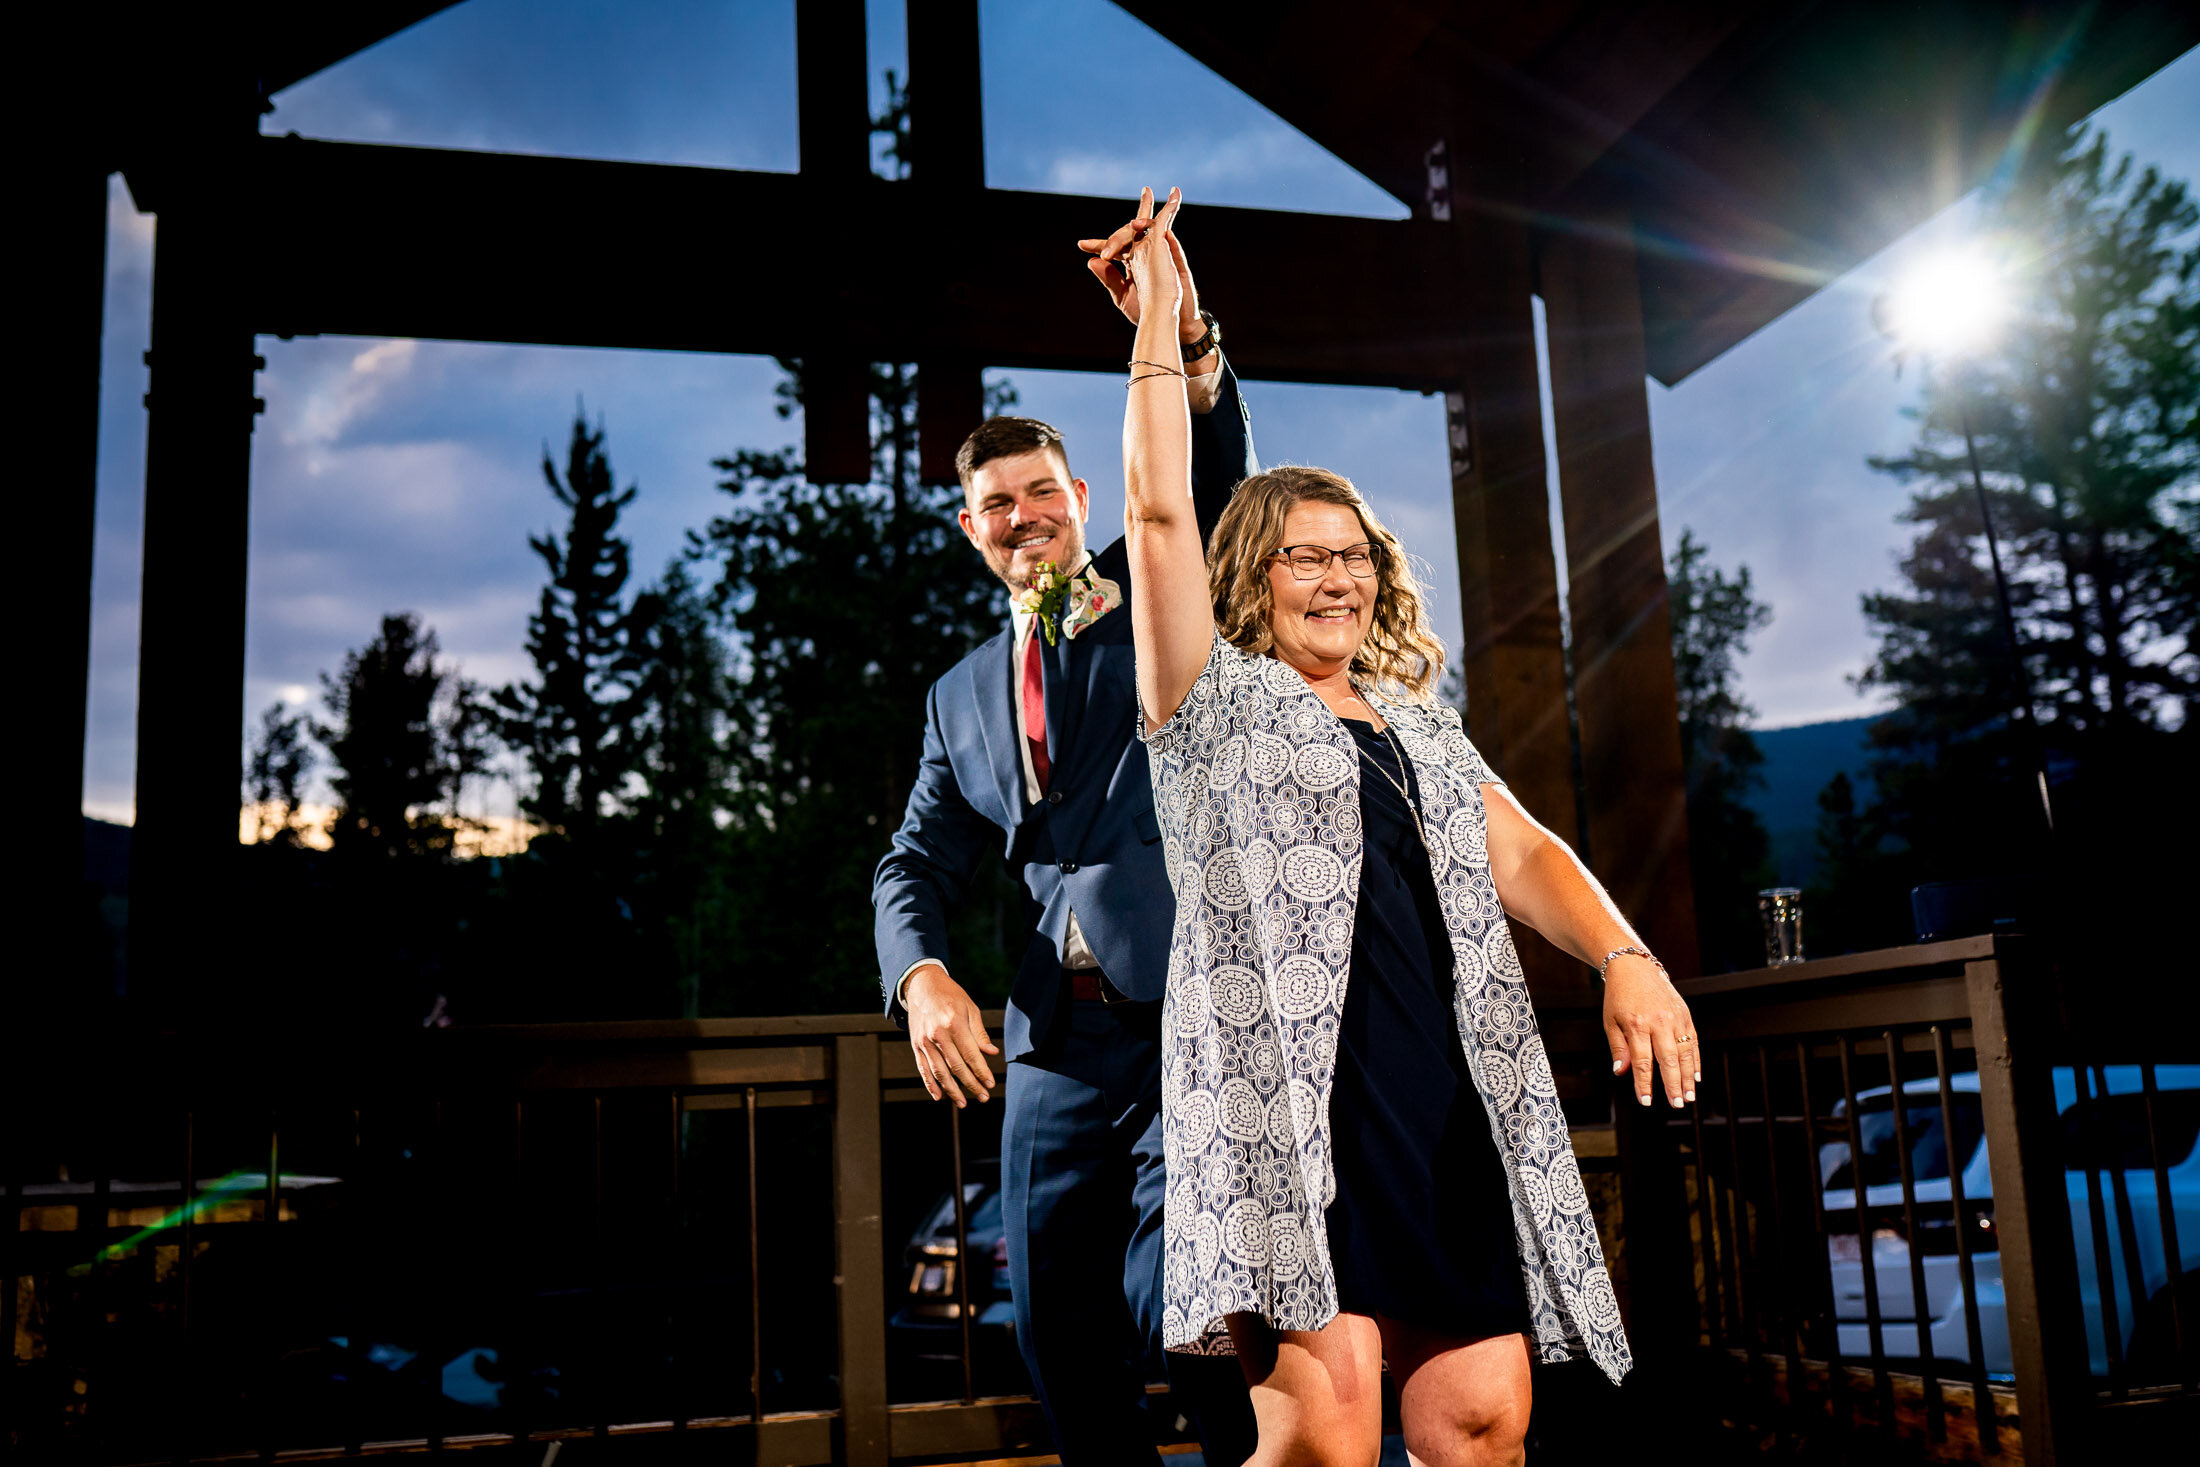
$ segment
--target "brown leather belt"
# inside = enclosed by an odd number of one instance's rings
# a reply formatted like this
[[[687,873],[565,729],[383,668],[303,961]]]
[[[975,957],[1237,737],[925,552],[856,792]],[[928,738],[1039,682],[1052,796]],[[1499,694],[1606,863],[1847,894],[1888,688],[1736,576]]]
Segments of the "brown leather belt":
[[[1068,981],[1074,998],[1081,1001],[1100,1002],[1112,1001],[1105,984],[1102,972],[1096,968],[1075,970],[1063,969],[1065,976]]]

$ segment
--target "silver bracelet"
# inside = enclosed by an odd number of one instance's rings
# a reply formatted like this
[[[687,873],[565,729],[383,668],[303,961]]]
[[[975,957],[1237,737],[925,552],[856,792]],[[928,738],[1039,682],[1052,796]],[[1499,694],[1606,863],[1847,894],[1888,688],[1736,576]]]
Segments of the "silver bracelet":
[[[1632,955],[1646,958],[1659,968],[1661,972],[1666,972],[1665,965],[1652,954],[1640,947],[1629,945],[1614,950],[1606,954],[1598,970],[1598,976],[1600,983],[1605,981],[1606,972],[1611,961],[1620,956]]]

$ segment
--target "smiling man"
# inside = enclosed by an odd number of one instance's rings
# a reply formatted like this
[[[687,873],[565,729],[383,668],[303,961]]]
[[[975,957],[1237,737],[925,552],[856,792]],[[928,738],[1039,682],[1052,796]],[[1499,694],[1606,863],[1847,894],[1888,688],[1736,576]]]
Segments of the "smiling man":
[[[1142,1407],[1148,1362],[1160,1359],[1162,1159],[1158,1027],[1173,910],[1143,747],[1137,741],[1126,552],[1120,539],[1093,556],[1085,548],[1088,485],[1073,473],[1060,432],[1032,418],[998,417],[979,426],[958,452],[963,531],[1007,590],[1010,623],[931,688],[921,770],[903,822],[874,880],[876,933],[887,1012],[904,1023],[931,1096],[965,1106],[1006,1087],[1001,1166],[1010,1273],[1018,1340],[1065,1464],[1159,1462]],[[1183,305],[1177,331],[1194,410],[1192,488],[1200,525],[1211,528],[1236,484],[1257,469],[1245,409],[1179,252]],[[1026,892],[1023,952],[998,1047],[954,973],[947,919],[989,848],[1003,854]],[[1173,1395],[1198,1421],[1210,1464],[1238,1464],[1254,1447],[1251,1413],[1235,1361],[1168,1357]],[[1133,224],[1109,241],[1084,241],[1095,274],[1135,324],[1136,296],[1110,256],[1129,240]]]

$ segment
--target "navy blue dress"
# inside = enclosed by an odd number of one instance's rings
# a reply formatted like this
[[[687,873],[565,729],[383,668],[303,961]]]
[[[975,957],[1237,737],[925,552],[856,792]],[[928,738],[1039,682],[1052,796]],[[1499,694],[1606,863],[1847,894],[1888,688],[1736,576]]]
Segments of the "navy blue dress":
[[[1344,719],[1360,750],[1363,853],[1352,955],[1330,1111],[1337,1192],[1325,1218],[1342,1310],[1392,1318],[1468,1340],[1524,1331],[1529,1327],[1506,1171],[1493,1142],[1488,1115],[1462,1052],[1454,1010],[1454,962],[1426,851],[1394,779],[1419,794],[1397,745],[1367,722]]]

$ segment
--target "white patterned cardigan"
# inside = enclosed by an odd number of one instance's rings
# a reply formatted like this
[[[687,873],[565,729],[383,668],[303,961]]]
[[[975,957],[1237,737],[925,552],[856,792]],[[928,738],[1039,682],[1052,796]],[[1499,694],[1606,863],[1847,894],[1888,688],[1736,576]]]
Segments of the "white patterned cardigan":
[[[1177,912],[1164,1002],[1165,1346],[1184,1353],[1228,1353],[1225,1315],[1252,1311],[1278,1329],[1319,1330],[1339,1311],[1323,1213],[1335,1195],[1328,1113],[1352,945],[1362,846],[1358,754],[1352,735],[1288,664],[1241,651],[1218,636],[1206,668],[1176,714],[1145,736]],[[1557,1092],[1489,866],[1482,783],[1495,781],[1449,706],[1392,703],[1371,695],[1415,768],[1439,901],[1453,941],[1458,1031],[1510,1178],[1516,1234],[1535,1346],[1544,1361],[1587,1354],[1616,1382],[1632,1361]]]

